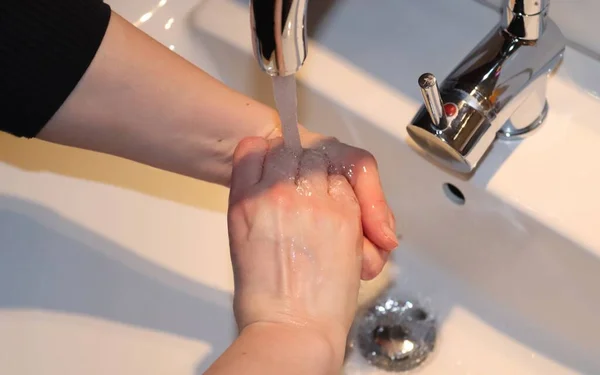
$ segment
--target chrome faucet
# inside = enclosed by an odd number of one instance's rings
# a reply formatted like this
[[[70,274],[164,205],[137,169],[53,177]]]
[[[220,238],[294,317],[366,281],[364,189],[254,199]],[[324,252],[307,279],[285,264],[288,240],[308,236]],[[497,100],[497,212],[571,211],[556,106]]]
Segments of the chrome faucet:
[[[446,167],[454,171],[467,174],[473,171],[496,139],[510,140],[520,139],[539,127],[545,119],[548,111],[546,91],[548,77],[558,66],[562,59],[566,44],[565,38],[557,25],[547,16],[550,0],[506,0],[501,21],[457,66],[439,86],[435,77],[428,72],[419,77],[418,81],[425,103],[407,127],[408,134],[425,152]]]
[[[496,138],[507,140],[520,139],[539,127],[545,119],[548,111],[546,96],[547,79],[561,62],[567,41],[558,26],[547,16],[550,0],[505,0],[502,19],[484,39],[468,54],[439,86],[434,75],[429,73],[423,74],[418,81],[425,103],[407,128],[408,134],[425,151],[451,170],[462,173],[473,172]],[[296,73],[304,63],[307,53],[306,12],[308,0],[250,0],[252,35],[254,54],[261,69],[271,76],[286,76]]]
[[[262,70],[271,76],[287,76],[295,73],[303,66],[307,53],[306,11],[308,0],[250,0],[250,8],[253,46],[254,54]]]

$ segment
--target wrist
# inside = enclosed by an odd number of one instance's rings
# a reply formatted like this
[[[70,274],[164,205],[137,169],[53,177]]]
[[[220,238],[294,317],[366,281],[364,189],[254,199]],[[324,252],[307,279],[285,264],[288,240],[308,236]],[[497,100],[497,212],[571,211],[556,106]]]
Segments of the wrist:
[[[342,365],[345,351],[345,338],[342,340],[332,337],[319,329],[307,326],[288,323],[257,322],[244,327],[240,334],[240,338],[250,337],[264,345],[272,351],[274,356],[287,357],[287,353],[298,362],[293,365],[303,369],[298,373],[322,374],[326,375],[338,373]]]
[[[233,155],[238,145],[244,138],[253,137],[259,137],[269,140],[281,135],[281,133],[278,122],[278,116],[275,110],[261,103],[259,103],[249,98],[244,97],[248,103],[241,106],[230,108],[223,112],[229,113],[232,118],[241,117],[237,120],[228,119],[220,132],[226,133],[217,136],[210,142],[214,145],[213,154],[208,158],[198,158],[198,173],[193,177],[213,182],[226,187],[230,187],[230,182],[233,165]],[[213,170],[209,175],[215,176],[207,180],[206,175],[202,169],[212,164]]]

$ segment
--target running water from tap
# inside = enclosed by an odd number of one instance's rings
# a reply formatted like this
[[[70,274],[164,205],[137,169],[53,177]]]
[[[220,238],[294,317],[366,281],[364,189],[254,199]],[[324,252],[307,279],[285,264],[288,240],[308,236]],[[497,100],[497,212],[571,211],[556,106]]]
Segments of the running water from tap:
[[[292,151],[296,155],[302,155],[302,147],[298,127],[297,103],[296,80],[294,74],[286,76],[276,76],[272,77],[273,81],[273,87],[274,97],[281,123],[284,146]]]

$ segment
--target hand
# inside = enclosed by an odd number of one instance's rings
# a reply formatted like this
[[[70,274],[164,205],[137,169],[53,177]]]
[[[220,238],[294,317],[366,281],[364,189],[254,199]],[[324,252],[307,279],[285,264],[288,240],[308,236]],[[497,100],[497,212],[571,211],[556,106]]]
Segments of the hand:
[[[328,174],[329,162],[323,153],[307,149],[300,157],[283,148],[281,137],[268,141],[261,138],[248,138],[240,143],[235,152],[228,219],[231,254],[235,278],[234,308],[237,322],[241,330],[259,324],[277,324],[300,327],[324,338],[333,347],[339,364],[343,359],[346,338],[355,314],[361,271],[363,237],[359,206],[353,190],[346,178],[338,174]]]
[[[376,160],[368,151],[341,143],[337,139],[308,131],[305,127],[300,126],[300,133],[303,147],[316,150],[325,154],[334,167],[333,172],[340,174],[347,178],[350,183],[359,202],[362,214],[361,218],[364,235],[363,252],[363,261],[361,275],[362,280],[370,280],[377,276],[383,268],[392,250],[398,246],[398,239],[395,232],[396,221],[392,211],[387,203],[381,184]],[[271,134],[273,138],[282,136],[278,129]]]

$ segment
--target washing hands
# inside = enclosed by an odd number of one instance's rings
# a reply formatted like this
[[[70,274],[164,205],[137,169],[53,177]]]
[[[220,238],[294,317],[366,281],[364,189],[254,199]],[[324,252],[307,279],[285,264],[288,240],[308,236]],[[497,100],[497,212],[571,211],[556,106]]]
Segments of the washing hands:
[[[342,175],[346,178],[352,187],[361,209],[361,220],[363,231],[363,259],[361,275],[363,280],[370,280],[379,274],[385,265],[392,250],[398,246],[398,239],[396,233],[396,220],[386,200],[380,180],[377,163],[372,154],[365,150],[342,143],[333,137],[329,137],[307,130],[304,126],[299,126],[300,135],[303,147],[323,154],[330,164],[330,172]],[[276,129],[268,139],[280,137],[281,133]]]
[[[312,139],[314,148],[305,149],[302,155],[296,155],[283,147],[282,138],[276,137],[269,140],[262,138],[249,138],[241,142],[235,152],[228,216],[231,256],[235,278],[234,311],[240,334],[234,343],[209,370],[207,374],[332,374],[339,370],[343,362],[346,338],[356,311],[361,274],[375,272],[371,265],[365,265],[366,241],[363,232],[365,225],[356,188],[356,176],[349,176],[337,161],[355,150],[333,146],[334,140]],[[373,250],[379,258],[380,250]]]
[[[231,197],[228,215],[232,258],[235,274],[235,314],[241,333],[234,343],[209,370],[209,374],[329,374],[338,371],[343,359],[345,338],[354,314],[360,278],[371,279],[381,271],[391,250],[397,246],[394,219],[384,197],[375,160],[368,152],[301,128],[302,155],[292,155],[282,150],[277,113],[273,109],[227,86],[159,43],[114,12],[109,17],[89,17],[92,21],[104,18],[95,35],[104,35],[100,45],[67,50],[74,54],[81,52],[81,75],[60,71],[59,79],[49,72],[46,82],[53,83],[65,81],[65,85],[50,89],[31,112],[44,114],[5,129],[19,136],[33,136],[49,142],[111,155],[171,172],[231,187]],[[41,11],[14,1],[21,16]],[[7,108],[22,108],[21,97],[15,96],[6,104]],[[57,47],[66,47],[58,38],[53,41]],[[13,83],[20,87],[21,80],[15,79]],[[108,14],[105,7],[96,9]]]

